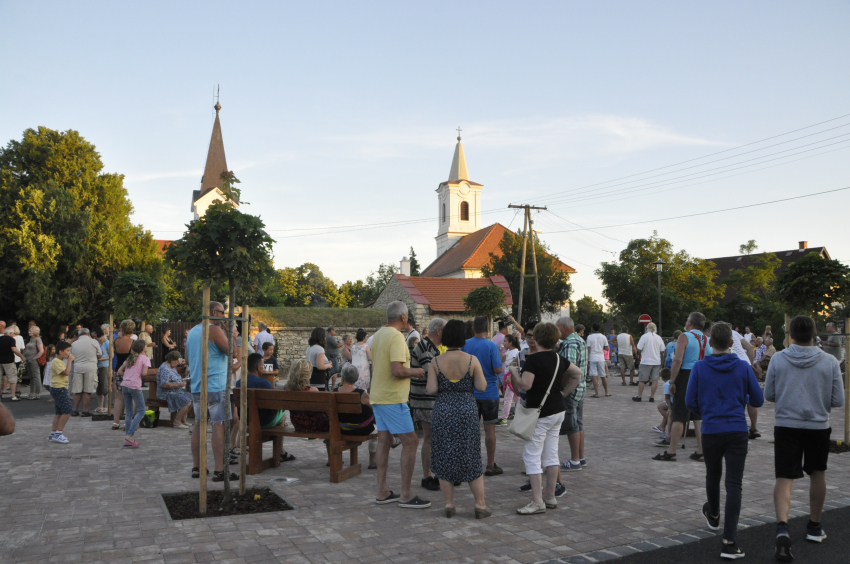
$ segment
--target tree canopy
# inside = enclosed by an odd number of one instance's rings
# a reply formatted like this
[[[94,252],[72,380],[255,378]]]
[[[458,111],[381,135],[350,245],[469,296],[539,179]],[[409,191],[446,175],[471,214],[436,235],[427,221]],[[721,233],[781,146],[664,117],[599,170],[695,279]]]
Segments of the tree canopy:
[[[490,253],[490,262],[482,268],[482,275],[487,276],[500,275],[505,277],[513,293],[513,303],[512,313],[521,324],[537,316],[534,282],[532,277],[527,278],[523,290],[523,319],[519,319],[518,310],[523,240],[520,232],[506,231],[500,244],[501,256]],[[569,300],[572,290],[569,280],[569,274],[559,268],[555,260],[557,257],[549,253],[548,247],[537,238],[529,238],[526,257],[526,275],[533,274],[532,248],[536,254],[539,282],[541,309],[543,313],[556,313]]]
[[[654,262],[660,258],[666,262],[662,274],[662,325],[666,334],[672,334],[674,328],[681,327],[691,311],[710,311],[725,291],[725,285],[714,283],[719,271],[712,262],[691,257],[684,249],[674,253],[672,243],[654,234],[648,239],[633,239],[620,254],[617,261],[602,264],[596,272],[604,286],[603,295],[609,303],[614,313],[620,315],[629,323],[636,323],[640,314],[650,314],[654,318],[658,308],[657,274]]]
[[[571,317],[575,323],[584,325],[587,331],[585,334],[588,335],[591,327],[594,323],[598,323],[602,327],[609,317],[605,314],[603,306],[591,297],[585,295],[574,303],[571,313]]]
[[[410,270],[411,276],[420,276],[420,272],[421,266],[418,261],[417,256],[412,246],[410,248]]]
[[[818,316],[827,313],[836,302],[845,304],[850,296],[850,268],[835,260],[826,259],[815,253],[811,253],[790,265],[777,279],[776,294],[779,301],[793,309],[793,313],[799,313]]]
[[[489,318],[495,317],[501,314],[504,310],[506,306],[504,305],[505,295],[504,291],[498,286],[490,285],[471,290],[466,296],[462,298],[465,306],[465,312],[474,316],[485,316]]]
[[[123,184],[123,175],[103,172],[104,166],[94,145],[73,130],[62,132],[41,127],[25,131],[20,141],[10,141],[0,152],[0,221],[4,226],[4,237],[0,238],[0,309],[5,317],[35,318],[43,330],[51,330],[61,324],[87,323],[102,324],[112,309],[112,286],[121,273],[130,271],[150,276],[160,263],[151,233],[129,221],[132,207]]]

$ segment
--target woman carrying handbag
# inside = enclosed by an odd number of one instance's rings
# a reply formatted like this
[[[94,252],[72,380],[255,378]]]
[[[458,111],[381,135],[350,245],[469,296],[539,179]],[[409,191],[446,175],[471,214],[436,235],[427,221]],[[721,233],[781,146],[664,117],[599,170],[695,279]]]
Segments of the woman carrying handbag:
[[[534,327],[534,337],[538,346],[538,352],[527,357],[520,377],[515,368],[510,369],[513,387],[526,392],[525,404],[517,406],[514,418],[508,430],[525,441],[523,460],[530,483],[533,499],[529,504],[517,510],[518,514],[525,515],[540,514],[557,507],[555,489],[560,461],[558,451],[559,433],[565,410],[564,399],[579,385],[582,374],[579,368],[560,356],[553,350],[557,344],[560,334],[556,326],[550,323],[540,323]],[[543,489],[542,477],[544,468],[547,476],[545,492]]]

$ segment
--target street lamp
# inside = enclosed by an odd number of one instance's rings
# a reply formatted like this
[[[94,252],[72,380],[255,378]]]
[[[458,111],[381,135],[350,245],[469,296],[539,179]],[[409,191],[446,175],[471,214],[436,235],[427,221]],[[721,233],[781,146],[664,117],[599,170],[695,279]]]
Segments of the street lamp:
[[[656,267],[658,275],[658,308],[659,312],[658,317],[658,333],[660,337],[662,332],[661,313],[661,274],[663,269],[663,265],[668,264],[660,258],[653,263]]]

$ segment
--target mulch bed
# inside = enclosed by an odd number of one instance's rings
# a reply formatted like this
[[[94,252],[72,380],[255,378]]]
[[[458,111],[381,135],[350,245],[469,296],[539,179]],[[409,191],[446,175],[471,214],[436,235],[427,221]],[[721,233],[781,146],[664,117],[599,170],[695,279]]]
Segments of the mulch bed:
[[[207,494],[207,514],[198,513],[199,491],[164,495],[163,498],[172,520],[178,520],[263,513],[292,510],[294,508],[268,488],[255,488],[247,489],[245,495],[239,495],[238,490],[232,493],[232,502],[226,506],[222,506],[223,500],[223,490],[210,490]]]
[[[837,441],[830,441],[830,445],[829,450],[830,453],[838,454],[850,451],[850,445],[842,442],[842,444],[837,444]]]

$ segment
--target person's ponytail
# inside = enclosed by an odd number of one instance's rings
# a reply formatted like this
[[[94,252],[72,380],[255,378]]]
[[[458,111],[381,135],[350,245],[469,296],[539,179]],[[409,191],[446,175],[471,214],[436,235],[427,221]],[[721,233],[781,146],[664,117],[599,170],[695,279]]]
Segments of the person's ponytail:
[[[140,354],[144,352],[146,345],[145,341],[139,339],[134,341],[131,347],[129,355],[126,361],[126,365],[128,368],[133,366],[138,358]]]

